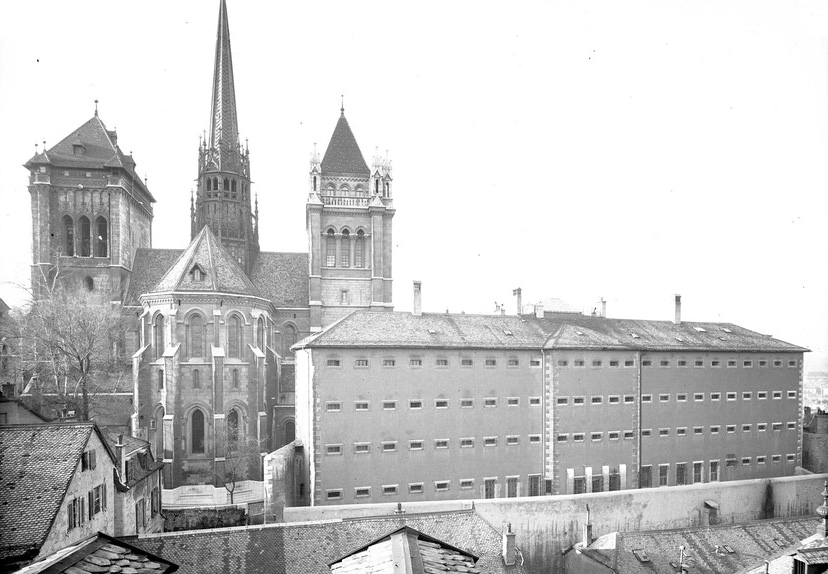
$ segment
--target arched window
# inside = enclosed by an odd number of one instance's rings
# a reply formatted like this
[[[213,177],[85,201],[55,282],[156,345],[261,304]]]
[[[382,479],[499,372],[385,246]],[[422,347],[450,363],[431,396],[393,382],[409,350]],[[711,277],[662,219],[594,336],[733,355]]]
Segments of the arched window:
[[[317,176],[314,176],[313,179],[313,191],[316,192],[317,190]]]
[[[108,225],[104,217],[98,217],[96,221],[96,229],[97,233],[95,241],[95,257],[106,257],[108,249]]]
[[[187,358],[199,358],[204,357],[204,321],[202,316],[196,313],[192,315],[186,325],[186,332],[187,354]]]
[[[238,443],[239,439],[240,419],[238,409],[231,409],[227,416],[227,433],[228,443]]]
[[[326,266],[330,267],[334,267],[336,264],[336,241],[333,229],[328,229],[327,233],[326,242]]]
[[[229,318],[227,331],[228,343],[228,357],[241,358],[241,351],[243,344],[243,333],[241,320],[238,315],[233,315]]]
[[[295,440],[295,423],[292,419],[285,422],[285,444],[289,444]]]
[[[205,417],[201,410],[197,409],[193,411],[191,418],[191,453],[204,453],[205,451],[204,439],[205,435]]]
[[[206,189],[207,191],[211,191],[212,187],[212,182],[210,178],[207,178],[206,183]]]
[[[283,357],[289,357],[293,355],[293,351],[289,349],[295,344],[297,339],[297,332],[295,327],[291,324],[285,324],[282,331],[283,333]]]
[[[224,191],[229,191],[230,187],[229,180],[228,178],[224,178],[223,183],[223,187]]]
[[[74,247],[74,224],[72,218],[68,215],[63,216],[64,245],[64,252],[66,256],[74,256],[75,252]]]
[[[80,242],[79,243],[79,255],[83,257],[87,257],[91,256],[90,245],[91,228],[89,219],[85,216],[81,216],[78,221],[79,225]]]
[[[350,234],[347,229],[342,232],[340,255],[340,266],[345,267],[350,267]]]
[[[240,387],[240,383],[239,370],[237,369],[232,369],[231,375],[232,383],[232,388],[235,389],[239,389]]]
[[[201,387],[200,382],[200,370],[198,369],[194,369],[192,375],[192,382],[193,388],[199,388]]]
[[[159,369],[157,372],[157,386],[158,390],[162,390],[164,387],[164,371]]]
[[[231,190],[232,192],[236,192],[236,180],[234,179],[232,180],[231,181]]]
[[[156,317],[153,324],[153,339],[155,350],[155,359],[162,358],[165,348],[164,319],[163,315],[159,313]]]
[[[354,256],[354,263],[355,267],[360,268],[365,267],[365,235],[363,230],[358,230],[356,239],[355,243]]]
[[[259,317],[257,323],[257,347],[263,351],[265,347],[265,323],[263,317]]]
[[[384,196],[387,197],[389,196],[390,186],[390,184],[386,182],[384,185]]]
[[[218,191],[219,189],[219,185],[218,178],[214,177],[213,180],[213,189],[214,191]]]
[[[86,276],[83,280],[83,284],[84,288],[88,291],[93,291],[94,287],[94,283],[93,279],[89,276]]]

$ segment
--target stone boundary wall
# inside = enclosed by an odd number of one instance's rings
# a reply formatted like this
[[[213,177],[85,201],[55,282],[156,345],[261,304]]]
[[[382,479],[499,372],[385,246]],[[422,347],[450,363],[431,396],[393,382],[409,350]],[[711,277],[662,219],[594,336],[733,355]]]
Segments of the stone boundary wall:
[[[508,521],[517,535],[516,542],[525,560],[527,571],[532,574],[560,570],[563,566],[560,554],[580,538],[586,515],[586,506],[589,505],[593,537],[617,531],[661,530],[707,525],[708,514],[705,510],[705,501],[714,501],[718,506],[718,524],[747,522],[763,518],[804,516],[812,514],[822,502],[821,491],[828,474],[700,484],[687,486],[570,495],[501,499],[406,503],[401,508],[408,514],[448,511],[474,506],[478,514],[499,530]],[[285,508],[284,520],[292,522],[353,518],[393,514],[397,509],[397,504],[383,504]]]

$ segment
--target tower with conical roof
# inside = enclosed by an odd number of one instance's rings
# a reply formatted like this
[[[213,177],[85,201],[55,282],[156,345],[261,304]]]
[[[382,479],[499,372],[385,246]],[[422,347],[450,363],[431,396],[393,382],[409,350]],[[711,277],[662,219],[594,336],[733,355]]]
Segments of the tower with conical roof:
[[[310,253],[309,302],[311,331],[318,330],[355,309],[392,310],[392,220],[394,213],[391,184],[391,165],[387,158],[376,156],[370,169],[366,163],[345,115],[344,106],[321,162],[315,149],[312,155],[309,176],[309,195],[306,207],[306,227],[309,235]]]
[[[191,207],[191,238],[195,237],[205,225],[209,226],[224,247],[244,270],[249,275],[259,250],[258,235],[258,217],[251,194],[249,151],[246,145],[242,147],[239,139],[232,59],[226,1],[221,0],[217,34],[212,94],[211,118],[209,134],[200,142],[199,152],[197,190],[194,203]]]

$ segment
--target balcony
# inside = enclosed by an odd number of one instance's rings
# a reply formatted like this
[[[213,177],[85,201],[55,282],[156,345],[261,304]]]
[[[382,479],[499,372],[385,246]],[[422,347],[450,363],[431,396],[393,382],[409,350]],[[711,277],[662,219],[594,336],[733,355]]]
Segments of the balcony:
[[[366,196],[342,196],[322,195],[321,198],[324,205],[351,207],[368,207],[369,198]]]

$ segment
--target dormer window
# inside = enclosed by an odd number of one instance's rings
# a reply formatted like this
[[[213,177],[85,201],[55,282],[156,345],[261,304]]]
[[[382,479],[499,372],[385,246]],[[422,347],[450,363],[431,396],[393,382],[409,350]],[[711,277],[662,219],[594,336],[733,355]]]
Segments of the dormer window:
[[[200,282],[204,281],[206,274],[203,268],[199,264],[195,264],[191,270],[191,274],[194,282]]]

